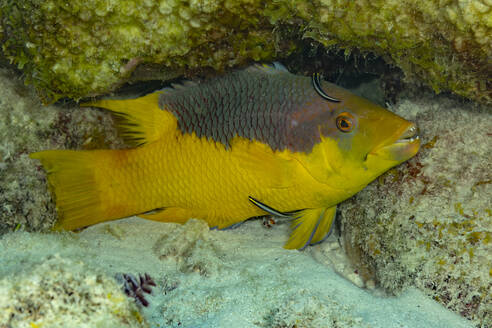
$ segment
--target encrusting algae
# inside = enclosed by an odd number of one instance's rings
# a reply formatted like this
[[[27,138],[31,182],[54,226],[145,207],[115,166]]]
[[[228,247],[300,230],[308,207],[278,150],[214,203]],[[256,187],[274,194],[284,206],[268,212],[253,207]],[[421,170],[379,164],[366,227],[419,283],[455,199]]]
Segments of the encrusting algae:
[[[416,154],[420,145],[415,125],[381,107],[332,84],[320,80],[317,74],[311,78],[291,74],[281,65],[254,66],[200,83],[189,82],[131,100],[102,100],[84,104],[111,110],[116,116],[125,141],[136,147],[131,149],[82,151],[52,150],[34,153],[30,156],[41,161],[48,174],[48,180],[54,194],[59,216],[58,228],[72,230],[100,222],[135,215],[152,220],[184,223],[190,218],[204,219],[210,227],[225,228],[253,217],[269,214],[291,219],[293,231],[284,248],[300,249],[323,240],[330,231],[337,204],[358,192],[386,170],[407,160]]]
[[[285,58],[298,51],[304,54],[311,52],[318,42],[324,45],[324,52],[374,54],[402,70],[407,80],[427,84],[436,91],[449,91],[488,104],[492,103],[490,79],[490,58],[492,54],[492,2],[488,0],[411,0],[359,1],[335,0],[310,1],[302,0],[167,0],[156,1],[142,0],[125,1],[119,0],[23,0],[25,1],[0,1],[0,37],[3,55],[23,72],[27,82],[35,86],[42,101],[49,104],[64,96],[75,99],[112,92],[126,82],[148,80],[149,74],[156,79],[175,79],[185,70],[211,68],[221,71],[252,61],[267,61],[273,58]]]

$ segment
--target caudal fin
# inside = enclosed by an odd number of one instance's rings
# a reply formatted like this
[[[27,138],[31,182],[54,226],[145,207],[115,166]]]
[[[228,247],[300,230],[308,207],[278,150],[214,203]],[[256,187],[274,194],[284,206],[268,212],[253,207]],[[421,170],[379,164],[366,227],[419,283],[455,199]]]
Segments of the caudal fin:
[[[109,151],[83,151],[61,150],[49,150],[30,154],[31,158],[40,160],[47,174],[49,186],[54,196],[59,218],[57,223],[55,229],[73,230],[79,228],[115,218],[108,215],[107,206],[104,202],[103,192],[101,183],[97,178],[96,170],[106,163]]]

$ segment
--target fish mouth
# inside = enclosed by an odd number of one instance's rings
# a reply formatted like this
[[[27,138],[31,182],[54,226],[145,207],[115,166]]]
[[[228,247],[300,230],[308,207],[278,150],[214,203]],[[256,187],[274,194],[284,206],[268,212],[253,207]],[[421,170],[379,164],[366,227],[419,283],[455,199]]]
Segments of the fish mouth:
[[[395,142],[396,143],[407,142],[412,142],[417,139],[419,139],[418,133],[418,129],[415,124],[412,123],[411,125],[407,127]]]
[[[394,138],[390,138],[390,144],[386,143],[370,152],[368,155],[373,155],[395,161],[402,162],[407,160],[412,157],[418,152],[420,145],[420,138],[418,134],[418,129],[414,123],[409,123],[406,127],[396,133]]]

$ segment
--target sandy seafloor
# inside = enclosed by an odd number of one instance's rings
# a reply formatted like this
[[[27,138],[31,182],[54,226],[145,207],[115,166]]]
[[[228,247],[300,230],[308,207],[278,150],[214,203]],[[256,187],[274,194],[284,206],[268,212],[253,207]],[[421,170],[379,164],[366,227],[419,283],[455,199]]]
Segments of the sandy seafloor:
[[[281,247],[287,238],[288,228],[286,224],[278,224],[267,230],[258,219],[247,222],[237,229],[223,231],[209,230],[203,222],[192,220],[186,226],[148,221],[136,217],[93,226],[79,233],[50,233],[46,234],[21,232],[5,235],[0,242],[0,278],[12,280],[20,279],[21,285],[27,280],[39,281],[39,278],[29,278],[33,269],[47,258],[85,262],[89,271],[93,268],[113,277],[119,273],[149,273],[157,283],[152,295],[146,298],[151,304],[146,308],[140,307],[142,315],[151,327],[394,327],[440,327],[447,328],[472,326],[469,322],[446,309],[414,288],[397,297],[389,297],[377,292],[361,288],[336,272],[329,264],[333,259],[341,273],[345,264],[350,273],[349,264],[344,261],[336,238],[302,252],[295,250],[286,250]],[[28,320],[12,327],[92,327],[125,327],[110,315],[95,313],[91,323],[78,321],[75,311],[60,323],[58,318],[43,326],[43,318],[35,324]],[[58,302],[56,294],[64,292],[58,290],[49,302]],[[5,283],[0,285],[0,293],[7,292]],[[39,297],[38,292],[31,292],[31,296]]]

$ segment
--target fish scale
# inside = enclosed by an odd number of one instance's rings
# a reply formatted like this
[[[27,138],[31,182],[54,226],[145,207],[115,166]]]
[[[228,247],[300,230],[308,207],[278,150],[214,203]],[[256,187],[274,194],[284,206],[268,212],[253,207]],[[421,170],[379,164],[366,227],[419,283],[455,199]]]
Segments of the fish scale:
[[[237,72],[218,78],[209,84],[200,83],[190,84],[186,87],[164,93],[159,101],[160,107],[171,111],[176,115],[180,128],[185,133],[193,133],[193,124],[197,120],[190,116],[197,116],[196,103],[190,102],[189,107],[183,106],[175,106],[177,99],[199,96],[204,99],[208,99],[207,107],[203,109],[209,114],[223,108],[224,122],[228,122],[228,126],[222,125],[210,115],[206,115],[202,118],[206,121],[205,129],[196,130],[200,135],[209,137],[228,146],[230,141],[235,135],[266,142],[275,149],[283,149],[287,148],[286,140],[287,128],[284,121],[273,119],[287,115],[306,102],[313,95],[314,91],[305,93],[294,90],[293,94],[286,94],[285,89],[290,87],[290,85],[311,89],[309,82],[304,78],[290,74],[279,79],[277,74],[259,74],[254,70]],[[314,143],[311,135],[306,135],[299,147],[312,147]],[[287,106],[278,106],[284,102]],[[252,104],[255,108],[250,108],[248,104]],[[264,131],[272,127],[273,131]],[[249,115],[253,112],[259,115]]]
[[[217,110],[218,122],[217,121],[218,126],[222,127],[222,129],[218,129],[218,141],[222,143],[222,144],[226,144],[227,140],[226,136],[226,132],[224,128],[225,124],[224,117],[223,111],[224,113],[224,105]]]

